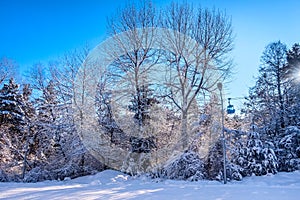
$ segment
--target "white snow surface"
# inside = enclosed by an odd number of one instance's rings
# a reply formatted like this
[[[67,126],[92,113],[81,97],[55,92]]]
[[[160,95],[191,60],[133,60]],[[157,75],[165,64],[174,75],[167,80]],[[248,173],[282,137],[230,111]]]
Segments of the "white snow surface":
[[[144,199],[142,200],[153,199],[157,200],[164,199],[172,199],[223,200],[286,200],[300,199],[300,171],[289,173],[281,173],[274,175],[268,175],[260,177],[252,177],[244,178],[242,182],[234,181],[224,185],[220,182],[214,181],[203,181],[193,182],[157,179],[151,179],[145,176],[136,177],[132,177],[117,171],[107,170],[94,175],[77,178],[72,180],[68,179],[64,181],[48,181],[36,183],[0,183],[0,199],[92,199],[109,199],[113,200],[122,199]]]

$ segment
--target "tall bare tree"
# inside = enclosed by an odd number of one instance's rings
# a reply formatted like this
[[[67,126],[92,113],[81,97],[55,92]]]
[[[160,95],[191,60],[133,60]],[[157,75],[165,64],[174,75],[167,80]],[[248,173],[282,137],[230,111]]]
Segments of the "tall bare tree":
[[[143,127],[145,124],[145,113],[148,112],[145,103],[145,94],[149,94],[151,82],[150,84],[149,74],[151,69],[158,61],[158,57],[157,53],[158,51],[153,48],[155,41],[155,27],[157,27],[157,19],[155,9],[151,1],[140,1],[140,4],[129,4],[124,9],[120,10],[116,17],[111,19],[108,23],[110,35],[113,37],[116,45],[107,52],[110,56],[114,57],[114,61],[108,69],[109,76],[112,77],[113,81],[117,81],[119,87],[118,92],[123,96],[118,98],[127,101],[127,107],[131,105],[131,111],[134,112],[134,117],[136,121],[137,131],[136,136],[140,135],[143,131]]]
[[[166,87],[168,92],[166,96],[177,106],[181,114],[181,128],[182,146],[185,150],[188,145],[188,115],[192,105],[195,101],[199,100],[200,93],[207,92],[213,92],[216,88],[216,83],[225,79],[232,68],[231,61],[228,56],[233,47],[233,39],[231,21],[225,14],[219,11],[199,8],[198,10],[193,9],[191,5],[187,4],[181,4],[173,3],[165,12],[163,23],[163,27],[173,30],[166,32],[168,40],[164,42],[164,49],[167,50],[165,56],[168,66],[168,70],[166,74]]]
[[[127,152],[125,148],[118,149],[118,142],[111,144],[107,134],[95,134],[95,139],[92,140],[90,134],[95,126],[84,130],[88,135],[87,140],[91,143],[96,140],[101,142],[94,144],[99,147],[100,156],[107,158],[104,162],[111,166],[119,167],[120,161],[133,159],[137,165],[144,165],[139,161],[144,157],[140,155],[146,152],[141,150],[136,155],[131,141],[145,141],[146,137],[155,135],[155,137],[165,133],[172,137],[166,143],[173,141],[172,145],[156,142],[158,147],[157,154],[162,154],[166,146],[173,150],[164,152],[166,160],[174,151],[174,143],[178,143],[178,133],[181,125],[181,134],[184,150],[188,145],[188,133],[191,109],[198,109],[198,98],[200,93],[213,91],[217,82],[223,79],[230,68],[230,62],[226,57],[232,46],[231,24],[226,15],[216,11],[203,10],[195,11],[186,4],[173,4],[161,13],[165,15],[160,24],[151,1],[141,1],[140,5],[130,4],[108,22],[110,37],[92,51],[87,58],[84,64],[90,65],[94,64],[101,73],[97,72],[92,68],[85,74],[84,66],[79,72],[79,81],[87,80],[94,81],[94,89],[83,83],[78,91],[82,97],[93,99],[96,95],[96,89],[100,79],[101,93],[109,96],[108,116],[114,118],[113,123],[117,123],[126,136],[138,137],[130,141],[132,152]],[[90,125],[92,120],[90,109],[95,104],[91,99],[89,107],[87,102],[81,102],[85,115],[83,124]],[[159,98],[161,104],[149,107],[148,101],[152,95]],[[154,109],[157,115],[159,112],[164,119],[157,121],[152,120]],[[180,114],[172,112],[173,107],[177,107]],[[156,125],[165,126],[160,132]],[[84,93],[85,89],[89,89],[88,98]],[[160,92],[167,90],[166,95]],[[92,78],[86,79],[86,74]],[[165,76],[166,80],[161,82]],[[102,85],[102,75],[104,81]]]

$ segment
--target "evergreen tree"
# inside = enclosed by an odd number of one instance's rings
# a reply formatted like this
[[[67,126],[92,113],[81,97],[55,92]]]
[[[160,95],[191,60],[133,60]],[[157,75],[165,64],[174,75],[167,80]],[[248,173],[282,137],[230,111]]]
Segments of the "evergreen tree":
[[[170,163],[163,167],[162,174],[163,177],[171,179],[184,180],[196,181],[201,180],[205,178],[204,164],[197,153],[193,151],[187,151],[182,154],[178,156]]]
[[[287,51],[286,46],[280,42],[276,42],[268,45],[262,57],[262,65],[259,70],[260,74],[254,87],[250,89],[250,94],[247,102],[249,117],[252,118],[252,124],[256,124],[258,127],[258,131],[262,133],[261,137],[262,141],[270,141],[276,145],[270,149],[274,149],[278,158],[279,168],[280,171],[292,171],[299,168],[299,164],[297,152],[298,130],[300,123],[299,106],[300,108],[300,89],[299,78],[300,48],[299,44],[295,44],[291,49]]]
[[[19,85],[16,84],[13,79],[10,79],[8,84],[4,84],[3,88],[0,90],[1,94],[0,99],[1,102],[0,106],[1,116],[1,122],[4,123],[8,123],[12,124],[17,126],[16,127],[17,128],[21,128],[16,125],[21,125],[24,120],[25,114],[25,113],[21,106],[20,107],[21,103],[22,96],[19,91]]]
[[[151,91],[147,85],[143,85],[139,88],[138,86],[136,93],[136,94],[133,95],[133,99],[131,101],[131,105],[128,106],[129,110],[133,112],[134,112],[134,119],[140,128],[147,124],[147,120],[149,120],[150,116],[149,117],[150,109],[151,105],[157,101],[152,97],[151,96]]]
[[[26,85],[23,85],[22,93],[23,109],[25,113],[25,126],[23,126],[23,130],[26,135],[26,139],[24,153],[23,164],[23,168],[22,177],[24,180],[25,174],[25,173],[35,167],[36,161],[37,140],[36,139],[36,111],[30,98],[32,93],[32,90],[29,84],[24,84]]]
[[[227,136],[226,141],[228,141],[227,147],[228,153],[228,158],[227,171],[228,177],[232,180],[242,180],[243,176],[246,176],[246,172],[244,168],[242,168],[246,166],[241,166],[239,163],[239,159],[240,153],[244,152],[243,148],[244,148],[247,141],[246,135],[247,136],[246,132],[239,130],[230,129],[226,129],[226,134]]]
[[[286,92],[286,105],[287,119],[288,125],[293,126],[300,126],[300,114],[299,116],[300,110],[300,45],[298,44],[294,44],[292,48],[287,52],[287,64],[284,70],[285,70],[285,77],[284,77],[287,83]]]
[[[13,79],[10,79],[8,84],[4,84],[2,89],[0,91],[0,109],[1,143],[1,151],[3,151],[3,154],[1,154],[1,167],[6,171],[2,173],[17,175],[21,169],[19,165],[18,167],[18,162],[22,161],[21,145],[24,140],[22,136],[22,126],[25,124],[24,119],[25,114],[23,110],[20,105],[21,95],[19,92],[19,86],[15,83]]]
[[[3,138],[1,146],[5,149],[11,159],[5,159],[7,163],[1,163],[1,165],[11,166],[8,169],[8,173],[19,176],[19,178],[24,178],[25,173],[33,167],[35,153],[34,149],[36,144],[35,139],[35,128],[34,124],[35,116],[35,111],[32,104],[30,100],[31,90],[28,84],[23,86],[23,91],[20,92],[19,85],[15,83],[13,79],[10,79],[9,83],[4,85],[0,92],[0,111],[1,129],[4,131],[1,131],[2,137]]]
[[[61,125],[61,118],[63,113],[60,109],[59,102],[57,98],[54,82],[50,80],[43,92],[42,96],[36,100],[38,115],[38,132],[39,148],[38,153],[40,165],[47,163],[56,163],[57,165],[63,163],[65,159],[65,154],[62,148],[63,142]]]
[[[220,139],[217,141],[216,141],[214,145],[210,147],[207,159],[205,165],[205,167],[207,174],[208,179],[215,180],[222,180],[223,178],[223,172],[222,174],[223,166],[224,166],[222,160],[223,162],[223,149],[222,140]]]
[[[257,176],[265,175],[268,173],[273,173],[273,174],[277,173],[278,165],[277,158],[274,151],[272,147],[274,147],[271,143],[263,142],[260,137],[260,134],[257,132],[249,132],[248,134],[247,141],[246,145],[241,147],[239,150],[239,155],[237,159],[236,160],[236,164],[240,166],[244,169],[242,173],[243,176],[250,176],[253,174]]]
[[[279,170],[282,171],[286,171],[288,172],[298,170],[300,169],[300,129],[294,126],[290,126],[289,128],[288,126],[284,134],[284,135],[278,144],[277,154],[279,159]]]
[[[299,76],[300,67],[300,44],[297,43],[293,45],[291,49],[287,51],[287,64],[285,68],[286,78],[294,80],[297,79],[299,80],[299,77],[296,76]]]
[[[283,131],[286,126],[286,109],[285,98],[286,100],[285,91],[285,82],[283,77],[285,73],[284,69],[286,65],[286,46],[279,41],[268,45],[263,53],[262,59],[262,64],[259,69],[259,76],[256,82],[255,86],[250,89],[249,94],[248,102],[245,104],[248,108],[248,112],[254,123],[265,133],[269,136],[279,135]]]

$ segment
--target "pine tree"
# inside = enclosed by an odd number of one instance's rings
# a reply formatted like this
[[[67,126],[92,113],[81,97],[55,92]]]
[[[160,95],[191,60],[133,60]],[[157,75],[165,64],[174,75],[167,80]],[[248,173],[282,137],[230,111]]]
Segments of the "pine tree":
[[[260,137],[260,134],[257,132],[250,132],[249,131],[247,140],[246,145],[240,148],[238,157],[236,160],[238,165],[242,167],[244,170],[244,176],[250,176],[253,174],[257,176],[265,175],[269,173],[273,173],[273,174],[277,173],[278,165],[277,158],[273,149],[274,145],[271,144],[273,143],[267,142],[263,142]]]
[[[239,162],[240,156],[240,155],[244,150],[245,145],[247,140],[246,136],[247,136],[246,132],[242,131],[243,130],[226,129],[226,135],[229,136],[226,140],[228,141],[227,150],[228,148],[228,158],[227,171],[228,177],[232,180],[238,180],[238,181],[242,180],[243,176],[247,176],[246,171],[244,168],[246,166],[241,166]]]
[[[286,78],[294,80],[296,79],[296,80],[300,78],[296,76],[299,76],[300,67],[300,44],[297,43],[293,45],[291,49],[287,51],[287,63],[288,63],[285,68]]]
[[[16,84],[13,79],[10,79],[8,84],[4,84],[3,88],[0,90],[1,94],[0,98],[1,104],[0,103],[1,118],[1,122],[3,123],[18,124],[22,124],[23,121],[25,116],[25,113],[20,105],[21,103],[22,96],[19,92],[19,85]],[[15,127],[18,128],[20,127]]]
[[[284,135],[278,144],[277,154],[279,158],[279,170],[282,171],[286,171],[288,172],[298,170],[300,169],[300,129],[294,126],[289,126],[291,127],[287,127],[287,128]]]
[[[23,84],[22,95],[23,109],[25,113],[25,126],[23,126],[23,131],[26,135],[26,140],[24,150],[23,167],[22,178],[24,179],[26,171],[28,171],[33,168],[35,167],[36,149],[37,145],[36,136],[36,112],[30,99],[32,93],[32,89],[31,89],[29,84],[25,84],[24,86]]]
[[[0,92],[0,110],[1,130],[3,127],[2,136],[2,145],[6,150],[11,159],[6,159],[7,163],[0,163],[2,164],[10,166],[8,173],[16,175],[20,178],[24,178],[25,172],[33,167],[34,151],[33,151],[35,144],[35,128],[34,123],[35,115],[35,111],[32,104],[30,100],[31,90],[28,84],[23,86],[23,91],[21,92],[19,88],[19,85],[15,83],[13,79],[10,79],[9,83],[4,85]],[[22,163],[21,165],[18,163]]]
[[[222,180],[223,178],[223,172],[222,174],[223,166],[224,166],[222,161],[223,159],[223,147],[221,139],[219,139],[211,146],[210,147],[207,159],[205,163],[205,167],[207,174],[208,179],[215,180]]]
[[[22,143],[22,137],[21,128],[24,123],[24,113],[20,106],[20,102],[21,96],[19,93],[19,86],[15,83],[13,79],[10,79],[8,84],[4,84],[2,89],[0,91],[0,112],[1,142],[1,151],[4,153],[1,153],[0,165],[3,170],[2,174],[8,174],[4,176],[6,180],[10,180],[9,176],[10,177],[14,175],[19,175],[21,170],[20,166],[17,164],[22,160],[22,155],[20,147]]]
[[[287,125],[300,127],[300,73],[300,45],[298,44],[294,44],[292,48],[287,52],[287,64],[284,70],[285,70],[285,75],[284,77],[287,83],[286,92],[286,101],[287,109],[286,107],[287,116],[287,120],[288,124]]]
[[[170,163],[169,163],[165,166],[164,167],[162,171],[162,176],[166,178],[172,179],[183,180],[196,181],[201,180],[205,178],[204,164],[197,153],[193,151],[187,151],[180,155]]]
[[[65,158],[65,154],[62,148],[62,143],[63,139],[62,137],[63,129],[61,129],[61,118],[63,113],[60,107],[56,92],[54,82],[50,81],[42,92],[43,92],[42,96],[36,100],[38,115],[38,135],[39,147],[38,151],[39,155],[38,154],[40,164],[45,163],[56,163],[57,167],[60,164],[64,163]]]
[[[285,87],[286,85],[284,79],[285,70],[284,69],[287,63],[286,58],[286,46],[279,41],[278,42],[270,43],[266,48],[261,58],[262,64],[259,69],[259,76],[257,79],[255,86],[250,89],[249,94],[248,102],[246,102],[247,109],[250,116],[255,124],[260,128],[262,132],[271,137],[276,136],[283,132],[286,125],[286,106],[285,101],[286,97],[285,92]]]
[[[276,145],[270,149],[274,149],[278,158],[279,168],[280,171],[292,171],[298,168],[297,149],[288,146],[292,144],[297,146],[297,135],[295,131],[300,126],[300,117],[299,113],[300,101],[300,89],[298,73],[299,73],[300,53],[300,48],[299,44],[295,44],[291,49],[287,51],[286,46],[280,42],[275,42],[267,46],[262,58],[263,64],[259,70],[260,74],[254,87],[250,89],[250,94],[247,102],[249,117],[252,118],[252,123],[257,125],[258,127],[257,131],[262,133],[261,138],[264,141],[269,141]]]
[[[147,85],[143,85],[139,88],[137,88],[137,90],[135,94],[134,93],[133,98],[131,101],[131,105],[128,106],[129,110],[133,112],[134,112],[134,119],[138,126],[142,128],[143,126],[147,124],[147,120],[149,120],[150,116],[149,117],[150,109],[151,105],[157,102],[153,97],[151,97],[152,93],[148,86]]]

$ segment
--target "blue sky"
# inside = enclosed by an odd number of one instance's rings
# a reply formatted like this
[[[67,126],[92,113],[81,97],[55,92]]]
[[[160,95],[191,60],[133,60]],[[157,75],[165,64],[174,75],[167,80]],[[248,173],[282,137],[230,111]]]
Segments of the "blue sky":
[[[119,7],[124,5],[124,1],[77,0],[0,0],[0,22],[1,26],[0,37],[0,57],[5,56],[15,60],[23,69],[27,68],[35,63],[54,59],[66,52],[84,45],[89,44],[93,47],[107,37],[106,32],[106,18],[112,15]],[[236,73],[234,74],[232,83],[227,85],[227,93],[232,97],[238,97],[247,95],[248,87],[253,85],[254,81],[253,76],[257,75],[257,70],[260,63],[260,57],[266,45],[271,42],[280,40],[286,43],[289,49],[294,43],[300,43],[300,0],[206,0],[198,1],[194,0],[193,3],[198,5],[199,1],[203,7],[213,7],[226,11],[228,15],[232,17],[232,23],[235,35],[235,48],[232,54],[234,59]],[[169,3],[169,0],[153,0],[157,7],[163,6]]]

